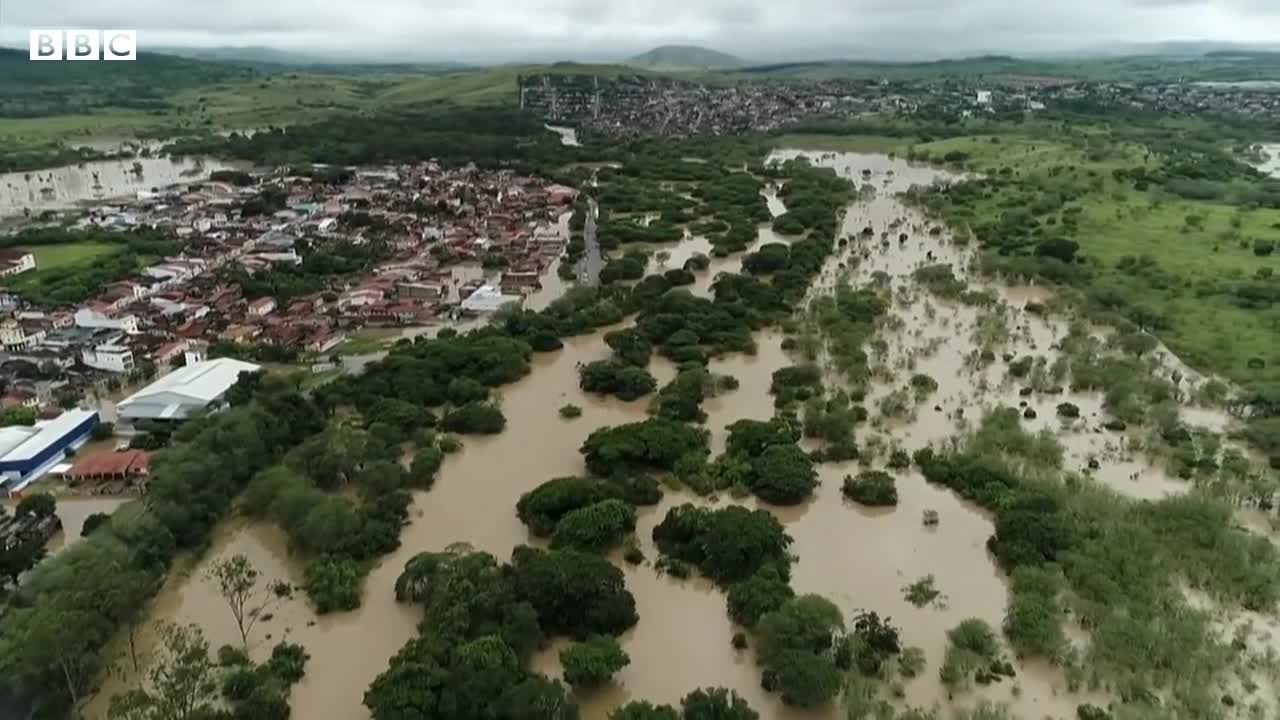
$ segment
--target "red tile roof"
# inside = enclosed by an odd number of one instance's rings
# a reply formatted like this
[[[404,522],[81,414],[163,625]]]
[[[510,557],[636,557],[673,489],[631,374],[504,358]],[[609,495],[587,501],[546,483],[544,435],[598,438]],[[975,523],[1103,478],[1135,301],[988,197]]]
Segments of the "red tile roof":
[[[149,455],[145,451],[133,449],[120,452],[99,452],[81,458],[65,473],[66,477],[74,479],[90,479],[108,476],[130,476],[147,474],[149,467]]]

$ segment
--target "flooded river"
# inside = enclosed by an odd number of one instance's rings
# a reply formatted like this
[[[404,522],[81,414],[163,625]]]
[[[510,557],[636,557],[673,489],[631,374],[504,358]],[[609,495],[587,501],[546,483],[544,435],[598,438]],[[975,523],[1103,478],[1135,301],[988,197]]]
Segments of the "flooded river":
[[[26,210],[36,213],[45,210],[70,208],[85,202],[124,198],[135,199],[137,193],[207,178],[211,172],[231,166],[216,160],[199,158],[140,157],[136,159],[96,161],[50,169],[0,174],[0,217],[20,215]]]
[[[300,599],[283,606],[251,639],[260,658],[283,635],[306,646],[312,657],[306,676],[292,693],[294,718],[368,720],[362,694],[390,657],[415,633],[420,610],[394,603],[393,582],[410,556],[463,541],[505,560],[515,545],[532,541],[513,510],[520,495],[552,477],[584,473],[578,448],[591,430],[646,418],[646,400],[630,403],[584,395],[578,388],[577,366],[609,355],[600,333],[567,340],[563,351],[535,357],[532,374],[500,391],[508,430],[495,437],[466,439],[464,450],[447,458],[433,490],[416,495],[401,549],[385,559],[369,576],[360,610],[317,619]],[[814,292],[833,286],[845,265],[856,286],[886,274],[895,297],[893,312],[900,320],[881,333],[888,351],[872,357],[879,374],[865,405],[876,418],[876,404],[916,372],[929,373],[942,386],[905,417],[877,420],[859,429],[860,446],[874,434],[910,450],[951,437],[981,415],[982,407],[1027,402],[1038,415],[1026,425],[1060,432],[1068,469],[1087,471],[1097,480],[1134,497],[1158,497],[1187,488],[1126,450],[1123,435],[1101,431],[1101,398],[1093,394],[1021,396],[1000,362],[978,368],[967,361],[992,321],[973,307],[941,303],[910,287],[910,274],[923,263],[950,262],[964,277],[969,253],[944,234],[929,234],[928,221],[893,196],[910,186],[948,179],[944,172],[878,156],[813,154],[814,161],[878,190],[850,205],[841,234],[855,238],[824,269]],[[905,702],[925,706],[949,700],[938,678],[947,629],[972,616],[999,628],[1006,608],[1007,584],[983,545],[993,531],[989,516],[909,470],[898,474],[899,507],[889,511],[860,509],[841,499],[841,478],[863,468],[855,463],[820,465],[821,487],[813,500],[797,508],[772,508],[794,538],[796,592],[827,595],[850,617],[861,608],[892,617],[907,644],[923,648],[929,664],[921,675],[905,684]],[[766,718],[835,720],[845,715],[839,706],[819,713],[796,712],[762,690],[751,650],[735,651],[723,593],[702,580],[677,580],[656,574],[650,532],[672,506],[683,502],[724,503],[670,491],[658,507],[642,509],[636,535],[649,562],[633,567],[620,562],[642,619],[621,641],[632,660],[611,686],[580,697],[586,720],[603,720],[612,709],[632,698],[672,704],[695,687],[722,686],[736,689]],[[151,617],[198,622],[216,646],[236,638],[231,614],[202,577],[208,560],[236,552],[248,554],[267,576],[301,581],[299,562],[289,556],[279,530],[232,521],[220,529],[209,554],[185,579],[174,577],[152,606]],[[768,389],[772,371],[797,361],[782,349],[783,335],[770,331],[758,334],[756,355],[730,355],[713,361],[712,370],[738,377],[740,388],[704,404],[716,451],[723,447],[725,425],[742,418],[768,419],[774,412]],[[968,705],[982,696],[1010,704],[1015,716],[1073,718],[1079,702],[1106,704],[1106,698],[1066,693],[1062,673],[1039,664],[1019,664],[1016,680],[960,694],[954,701]],[[1023,306],[1043,294],[1035,288],[991,288],[1003,301],[1004,352],[1045,354],[1066,333],[1066,323],[1027,314]],[[931,573],[946,601],[937,607],[915,608],[904,599],[902,587]],[[706,295],[716,273],[740,269],[741,256],[714,260],[692,290]],[[689,237],[669,250],[669,268],[710,247],[704,238]],[[550,675],[559,675],[555,646],[538,655],[534,666]],[[87,716],[102,717],[106,696],[123,688],[120,679],[109,680]],[[1064,400],[1079,405],[1082,417],[1065,425],[1053,411]],[[662,384],[675,375],[672,364],[656,358],[650,369]],[[865,226],[894,235],[893,243],[856,239]],[[556,410],[570,401],[584,408],[581,418],[559,420]],[[923,511],[936,510],[941,521],[934,529],[921,526]],[[756,243],[787,241],[762,226]],[[772,192],[771,211],[785,210]],[[1088,471],[1089,459],[1100,460],[1098,470]]]

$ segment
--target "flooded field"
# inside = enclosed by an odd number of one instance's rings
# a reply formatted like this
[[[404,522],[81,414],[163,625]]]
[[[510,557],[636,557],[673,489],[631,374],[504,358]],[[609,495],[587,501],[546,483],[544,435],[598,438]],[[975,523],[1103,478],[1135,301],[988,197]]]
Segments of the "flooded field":
[[[1262,151],[1266,159],[1259,167],[1261,171],[1275,177],[1280,177],[1280,144],[1263,144]]]
[[[561,139],[561,143],[566,146],[579,146],[579,142],[577,138],[577,132],[575,128],[547,125],[546,129],[559,135]]]
[[[111,514],[131,499],[127,497],[58,497],[55,513],[62,522],[63,530],[48,541],[46,548],[49,554],[55,554],[74,544],[80,540],[84,522],[89,516],[99,513]],[[6,501],[2,508],[6,515],[12,515],[17,503]],[[44,488],[36,484],[30,491],[39,492]]]
[[[0,174],[0,217],[22,214],[27,209],[33,213],[53,209],[66,209],[88,201],[100,201],[126,197],[133,199],[139,191],[149,191],[181,183],[206,179],[211,172],[231,166],[213,159],[152,157],[121,160],[96,161],[50,169]]]
[[[110,497],[90,498],[67,497],[58,499],[56,513],[63,523],[63,531],[52,539],[47,547],[50,553],[55,553],[72,545],[80,539],[85,520],[92,515],[100,513],[111,514],[133,498],[125,497]]]
[[[922,264],[946,262],[967,278],[968,250],[952,243],[946,233],[929,233],[929,222],[893,195],[913,185],[947,180],[946,173],[878,155],[810,154],[815,162],[877,189],[849,206],[841,234],[855,238],[824,267],[814,293],[831,287],[845,271],[855,286],[886,279],[894,294],[894,321],[880,333],[885,351],[872,354],[877,377],[866,403],[874,421],[859,430],[859,445],[875,434],[910,450],[946,440],[970,425],[987,406],[1024,404],[1036,414],[1025,426],[1054,430],[1065,447],[1065,465],[1130,496],[1155,498],[1189,489],[1128,449],[1125,434],[1103,431],[1102,398],[1096,394],[1027,395],[1005,375],[1005,363],[977,364],[971,359],[992,332],[1001,338],[999,352],[1042,355],[1051,363],[1067,322],[1029,314],[1024,305],[1045,298],[1040,289],[988,287],[1000,297],[997,333],[991,310],[938,302],[913,285],[909,275]],[[255,632],[254,647],[259,656],[269,650],[266,633],[305,644],[312,657],[306,676],[292,693],[294,717],[333,720],[368,720],[362,693],[392,655],[416,633],[419,610],[394,603],[392,587],[407,559],[461,541],[506,560],[515,545],[532,541],[513,510],[520,495],[552,477],[584,473],[578,449],[591,430],[646,418],[647,400],[630,403],[584,395],[578,388],[578,365],[608,356],[601,332],[567,341],[562,351],[536,357],[532,374],[500,391],[508,429],[498,436],[467,439],[463,451],[447,458],[433,490],[416,495],[400,550],[384,559],[369,577],[360,610],[317,619],[301,600],[291,601]],[[822,484],[812,501],[796,508],[771,508],[795,539],[793,585],[798,593],[820,593],[837,603],[849,619],[859,609],[874,610],[901,627],[904,643],[923,648],[929,664],[921,675],[905,684],[905,703],[925,706],[949,701],[938,677],[947,629],[972,616],[999,628],[1006,608],[1007,583],[984,547],[993,527],[986,514],[910,471],[898,477],[899,506],[873,512],[844,502],[840,492],[841,478],[862,468],[854,462],[820,465]],[[649,562],[623,568],[641,619],[621,640],[632,661],[611,686],[579,696],[587,720],[602,720],[620,704],[634,698],[670,704],[698,686],[735,688],[766,718],[835,720],[845,715],[838,705],[816,714],[790,709],[762,690],[752,651],[735,651],[723,593],[704,581],[661,577],[650,564],[658,557],[649,534],[670,508],[684,502],[729,503],[670,490],[658,507],[642,508],[636,535]],[[184,578],[173,578],[152,608],[151,617],[199,623],[215,647],[236,637],[230,614],[202,576],[209,560],[243,551],[269,576],[300,581],[300,570],[276,529],[233,522],[222,527],[207,557]],[[742,418],[768,419],[774,410],[768,390],[773,371],[797,361],[783,350],[781,332],[758,333],[756,353],[714,359],[711,370],[735,376],[741,387],[705,403],[715,451],[722,449],[726,425]],[[1106,697],[1066,693],[1063,674],[1040,663],[1017,664],[1017,679],[956,695],[955,702],[966,706],[984,697],[1009,704],[1016,718],[1073,718],[1080,702],[1106,703]],[[941,386],[903,417],[877,418],[877,402],[896,390],[916,371],[934,376]],[[932,574],[945,602],[918,609],[904,600],[903,586]],[[679,267],[690,256],[712,250],[705,238],[689,237],[669,250],[668,267]],[[692,290],[706,295],[716,274],[740,269],[740,256],[713,260]],[[557,645],[537,655],[536,669],[558,676]],[[124,687],[115,679],[105,686],[88,717],[101,717],[107,695]],[[649,368],[661,384],[675,376],[672,364],[657,358]],[[556,409],[570,401],[584,409],[580,419],[560,420]],[[1080,418],[1062,421],[1054,411],[1061,401],[1078,405]],[[756,244],[788,241],[761,227]],[[936,528],[921,525],[925,509],[938,512]],[[769,202],[775,215],[785,210],[774,192]],[[871,226],[873,239],[856,239]],[[894,242],[877,240],[892,231]]]

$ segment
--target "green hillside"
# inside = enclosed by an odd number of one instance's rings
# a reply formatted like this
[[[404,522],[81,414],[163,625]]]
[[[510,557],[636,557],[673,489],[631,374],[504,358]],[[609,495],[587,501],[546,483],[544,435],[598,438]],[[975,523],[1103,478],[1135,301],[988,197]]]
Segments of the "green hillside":
[[[462,106],[497,105],[514,105],[519,101],[518,80],[519,76],[544,75],[595,75],[611,79],[623,75],[633,76],[647,74],[632,67],[617,65],[562,62],[548,65],[510,65],[454,72],[445,72],[421,76],[391,85],[376,98],[379,103],[386,105],[398,105],[443,101]]]
[[[30,62],[26,51],[0,48],[0,117],[37,117],[94,112],[107,107],[118,109],[153,110],[167,107],[167,99],[177,91],[219,83],[254,79],[257,71],[244,66],[226,63],[214,63],[154,53],[139,53],[136,62]]]
[[[764,77],[791,80],[819,80],[853,78],[885,78],[893,80],[924,80],[938,78],[979,78],[995,76],[1032,76],[1057,77],[1096,81],[1155,82],[1202,81],[1241,81],[1274,79],[1280,71],[1280,53],[1255,52],[1247,54],[1210,54],[1192,57],[1142,56],[1056,60],[1028,59],[1005,56],[985,56],[921,62],[884,62],[857,60],[777,63],[740,67],[731,71],[729,76],[747,79]]]
[[[627,60],[625,64],[657,70],[697,70],[741,67],[745,64],[743,60],[735,56],[710,49],[696,46],[669,45],[655,48]]]

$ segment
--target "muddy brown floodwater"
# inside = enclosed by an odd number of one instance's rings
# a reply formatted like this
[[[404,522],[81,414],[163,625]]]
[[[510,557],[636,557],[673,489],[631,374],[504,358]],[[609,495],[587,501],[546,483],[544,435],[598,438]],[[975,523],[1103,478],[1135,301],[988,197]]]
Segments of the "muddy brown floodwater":
[[[520,495],[550,478],[585,472],[577,449],[591,430],[646,418],[647,401],[629,403],[586,396],[578,389],[577,366],[609,355],[601,337],[606,330],[566,341],[563,351],[535,357],[532,374],[500,391],[508,430],[493,438],[467,438],[463,451],[447,458],[434,489],[416,495],[401,547],[370,573],[360,610],[317,619],[301,601],[294,601],[255,631],[254,648],[260,656],[270,651],[266,633],[305,644],[313,659],[292,697],[295,718],[367,720],[362,694],[393,654],[416,633],[419,609],[395,604],[392,587],[405,562],[415,554],[463,542],[507,560],[514,545],[532,541],[513,510]],[[867,511],[843,502],[840,479],[861,467],[848,463],[820,466],[822,486],[814,499],[797,508],[772,508],[795,540],[794,589],[828,596],[850,617],[860,608],[891,616],[907,642],[925,650],[928,668],[905,686],[907,704],[927,706],[949,700],[937,673],[945,648],[945,631],[967,617],[978,617],[999,628],[1006,608],[1006,582],[984,548],[993,528],[987,515],[911,471],[899,474],[899,506],[891,511]],[[849,206],[841,233],[856,238],[824,267],[814,292],[830,289],[847,264],[852,282],[865,285],[878,272],[888,273],[896,300],[892,311],[903,322],[883,332],[889,352],[873,361],[893,372],[893,379],[873,385],[867,409],[918,371],[938,379],[940,390],[916,406],[914,416],[859,429],[859,441],[876,432],[912,449],[946,439],[964,428],[956,409],[976,420],[984,407],[1019,403],[1018,386],[1004,379],[1002,363],[974,370],[966,360],[974,349],[978,310],[939,302],[908,286],[911,272],[926,262],[950,262],[963,277],[969,254],[945,233],[930,235],[928,221],[893,195],[911,186],[948,180],[945,172],[875,155],[811,153],[812,160],[878,190]],[[585,719],[600,720],[629,698],[672,704],[697,686],[733,687],[767,719],[843,718],[840,707],[812,713],[790,709],[762,690],[751,650],[735,651],[723,593],[700,579],[681,581],[657,575],[650,563],[658,557],[649,535],[669,508],[686,501],[711,505],[729,503],[669,491],[658,507],[642,509],[636,533],[649,562],[636,568],[620,562],[642,619],[621,641],[632,661],[607,688],[580,697]],[[1106,455],[1097,480],[1136,497],[1157,497],[1186,488],[1121,448],[1122,437],[1100,432],[1101,399],[1092,393],[1027,398],[1039,414],[1029,425],[1060,431],[1069,469],[1083,469],[1090,457]],[[220,530],[207,559],[184,578],[173,578],[153,605],[150,616],[201,624],[215,646],[236,638],[228,611],[202,576],[209,559],[244,551],[269,576],[300,580],[299,567],[276,529],[232,521]],[[762,332],[754,355],[734,355],[713,360],[712,370],[739,378],[739,389],[704,403],[716,451],[723,447],[725,425],[744,417],[767,419],[774,413],[768,390],[772,371],[792,363],[777,332]],[[1106,704],[1106,697],[1066,693],[1062,674],[1042,664],[1019,664],[1017,680],[959,694],[953,702],[968,705],[984,697],[1010,704],[1015,716],[1072,718],[1079,702]],[[1029,315],[1021,309],[1038,289],[990,287],[1004,300],[1009,352],[1052,355],[1051,347],[1066,331],[1065,323]],[[936,607],[916,608],[905,601],[902,587],[931,573],[945,601]],[[669,250],[668,267],[679,267],[692,253],[711,251],[705,238],[689,237]],[[741,268],[739,256],[714,260],[691,290],[706,295],[716,274]],[[1080,406],[1083,418],[1064,428],[1053,408],[1065,399]],[[557,645],[537,655],[535,667],[558,676]],[[125,687],[117,677],[107,682],[88,716],[100,718],[106,696]],[[571,401],[585,411],[577,420],[559,420],[556,409]],[[674,375],[672,365],[658,358],[650,368],[663,384]],[[931,530],[920,524],[924,509],[937,510],[941,522]],[[788,241],[762,226],[756,244]],[[867,224],[874,228],[876,240],[856,239]],[[777,215],[786,208],[769,192],[770,209]],[[893,231],[894,241],[882,248],[878,233]],[[899,246],[897,232],[909,233]]]
[[[101,201],[116,198],[134,199],[138,192],[206,179],[212,172],[232,166],[214,159],[198,158],[139,157],[134,159],[95,161],[49,169],[0,174],[0,217],[23,214],[24,208],[34,212],[52,209],[66,209],[87,201]]]

